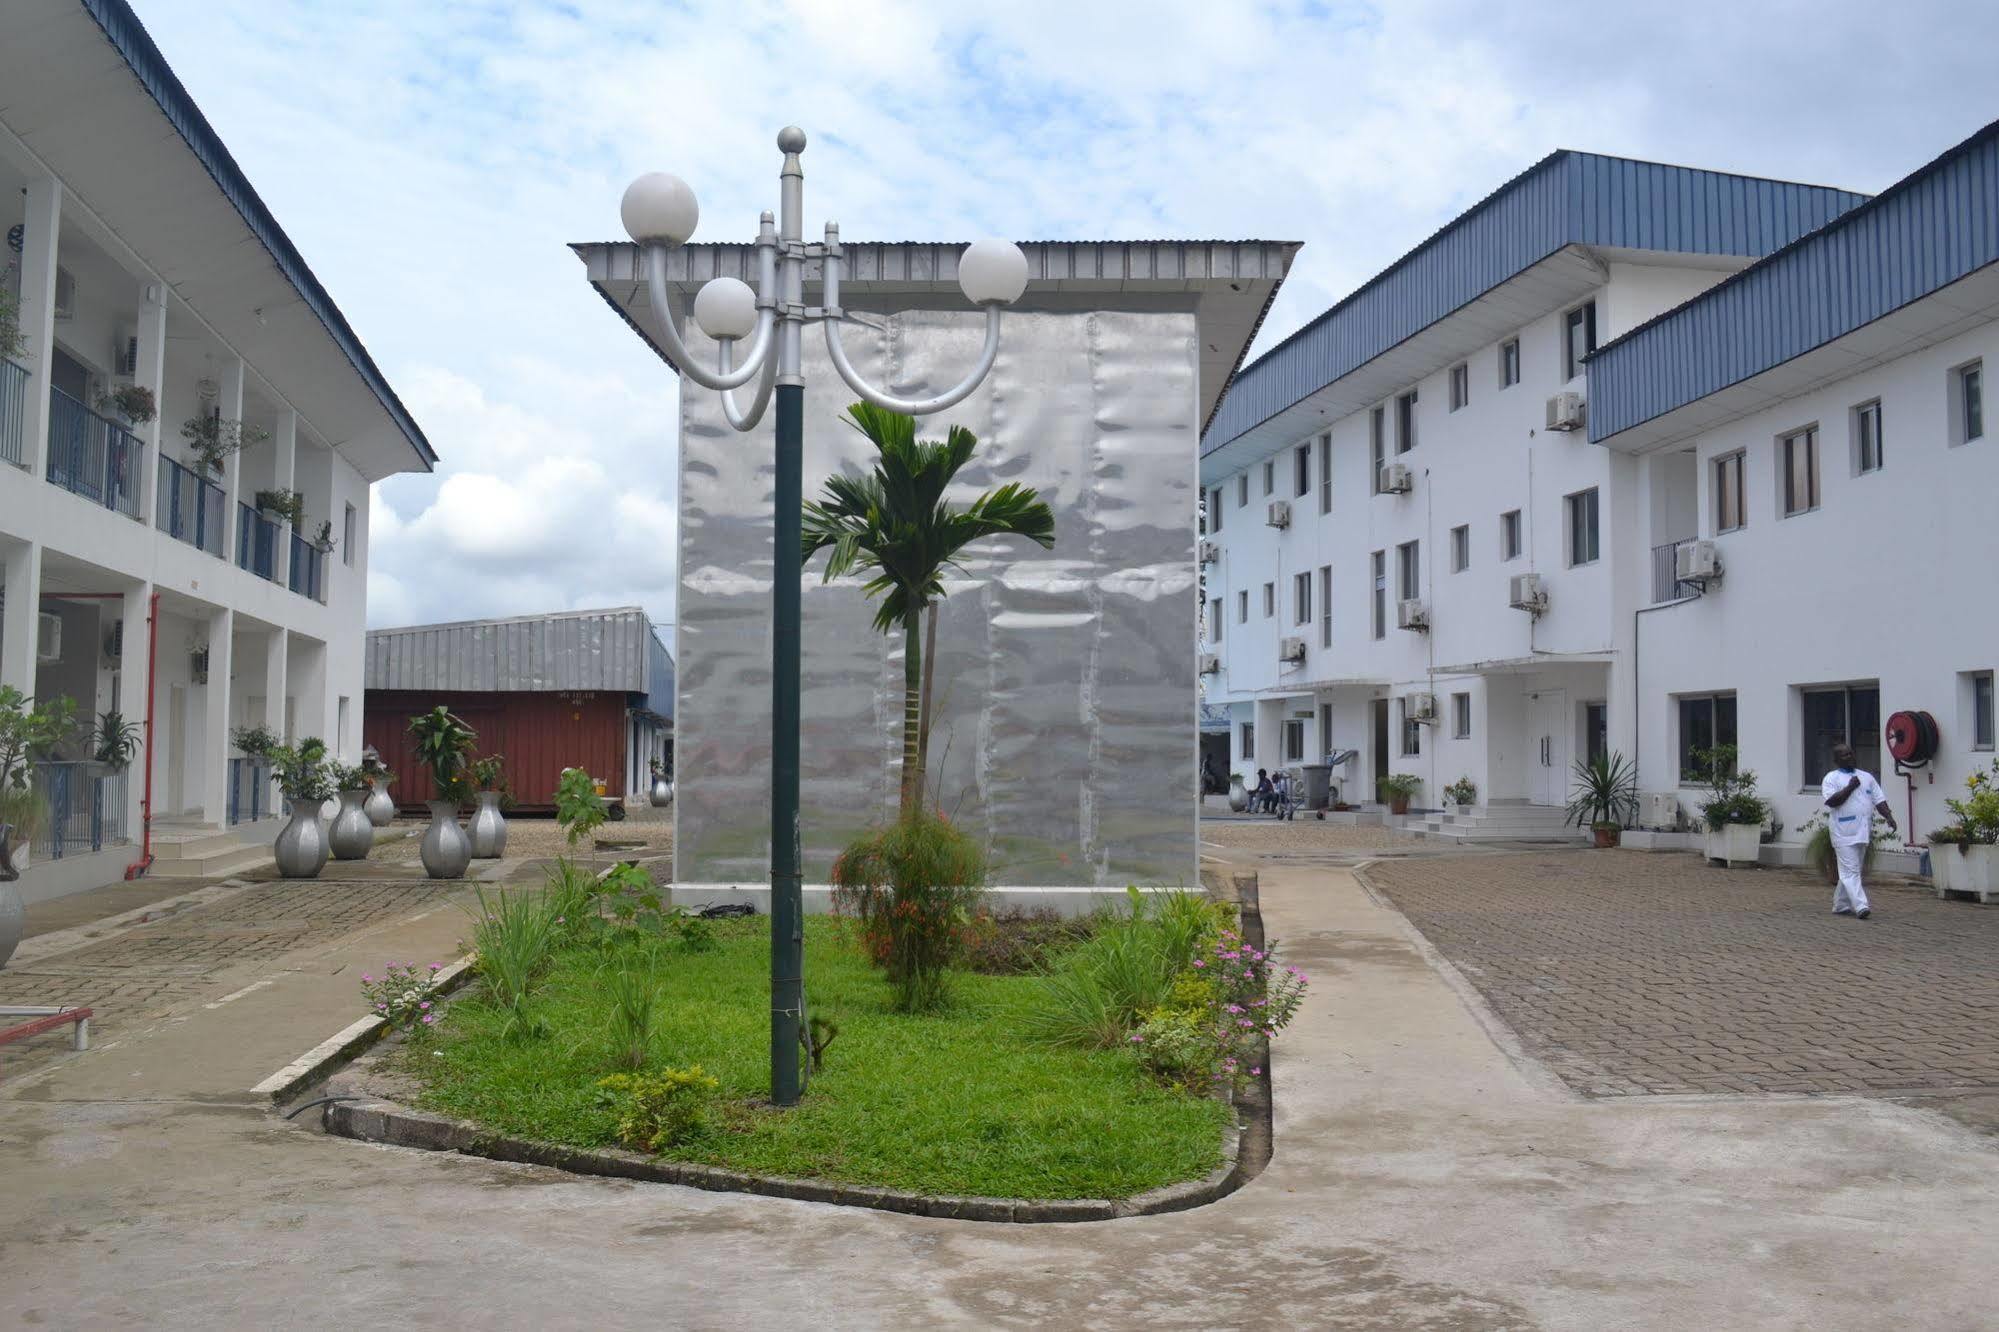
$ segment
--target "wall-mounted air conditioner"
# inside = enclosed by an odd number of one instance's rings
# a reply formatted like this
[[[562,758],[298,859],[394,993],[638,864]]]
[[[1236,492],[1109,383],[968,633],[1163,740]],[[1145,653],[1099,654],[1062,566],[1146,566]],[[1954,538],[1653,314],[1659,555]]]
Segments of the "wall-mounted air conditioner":
[[[1551,431],[1573,431],[1583,428],[1586,418],[1586,403],[1582,394],[1574,391],[1563,391],[1552,396],[1547,400],[1546,415],[1546,428]]]
[[[39,612],[37,623],[38,628],[36,656],[38,663],[51,663],[59,661],[62,656],[63,621],[59,615],[48,612]]]
[[[1197,658],[1198,666],[1198,674],[1203,675],[1211,675],[1218,674],[1220,669],[1220,663],[1218,654],[1212,653],[1200,653]]]
[[[113,623],[106,632],[103,647],[103,658],[106,666],[113,666],[122,659],[124,626],[123,619]]]
[[[1534,573],[1514,575],[1509,582],[1509,607],[1539,614],[1547,608],[1548,602],[1546,589],[1540,576]]]
[[[1685,542],[1675,549],[1675,580],[1703,585],[1720,579],[1722,571],[1715,542],[1706,540]]]
[[[1407,494],[1413,489],[1413,474],[1406,464],[1392,463],[1384,466],[1379,473],[1379,491],[1385,494]]]
[[[77,294],[74,276],[68,270],[58,267],[56,273],[53,317],[60,321],[72,320],[75,316]]]
[[[1268,505],[1266,523],[1273,528],[1284,529],[1289,527],[1291,520],[1291,507],[1289,501],[1275,500]]]
[[[1434,693],[1427,692],[1411,693],[1405,697],[1405,715],[1408,720],[1424,723],[1434,723],[1437,719],[1437,699]]]
[[[1279,659],[1281,663],[1303,663],[1306,655],[1306,640],[1302,637],[1288,637],[1281,640],[1279,648]]]
[[[136,334],[121,331],[114,343],[113,372],[116,377],[128,379],[136,377],[138,361],[138,338]]]
[[[1217,542],[1207,540],[1199,541],[1198,550],[1198,559],[1201,564],[1212,564],[1218,562],[1220,557],[1220,548]]]
[[[1426,631],[1429,627],[1429,617],[1427,607],[1421,599],[1405,599],[1398,602],[1398,627],[1405,630]]]

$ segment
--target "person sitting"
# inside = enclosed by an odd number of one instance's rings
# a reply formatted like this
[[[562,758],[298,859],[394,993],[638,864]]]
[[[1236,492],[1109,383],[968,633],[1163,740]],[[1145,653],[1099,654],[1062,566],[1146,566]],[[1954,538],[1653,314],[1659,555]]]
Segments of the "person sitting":
[[[1280,820],[1289,817],[1292,809],[1292,784],[1288,771],[1281,770],[1274,778],[1271,810]]]
[[[1268,812],[1274,805],[1275,789],[1267,770],[1259,768],[1257,772],[1257,783],[1254,789],[1251,806],[1253,812]]]

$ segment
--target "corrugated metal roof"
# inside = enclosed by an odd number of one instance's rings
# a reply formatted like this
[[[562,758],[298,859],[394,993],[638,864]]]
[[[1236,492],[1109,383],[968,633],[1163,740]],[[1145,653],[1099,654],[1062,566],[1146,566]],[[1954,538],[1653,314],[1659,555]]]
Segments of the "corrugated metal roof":
[[[1761,257],[1863,201],[1866,196],[1839,190],[1560,149],[1513,178],[1367,283],[1239,372],[1205,433],[1202,454],[1209,454],[1569,245],[1696,254]]]
[[[1686,302],[1596,350],[1589,363],[1589,436],[1601,441],[1803,355],[1999,260],[1999,122],[1994,122],[1885,191]]]
[[[366,645],[365,682],[367,689],[522,692],[607,690],[647,696],[647,709],[671,717],[674,664],[642,608],[630,607],[369,630]]]

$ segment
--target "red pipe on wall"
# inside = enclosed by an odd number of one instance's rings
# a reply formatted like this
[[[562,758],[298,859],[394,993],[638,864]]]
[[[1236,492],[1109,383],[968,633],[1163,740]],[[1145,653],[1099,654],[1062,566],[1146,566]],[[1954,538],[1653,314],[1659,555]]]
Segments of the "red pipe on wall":
[[[140,858],[125,868],[124,879],[130,881],[145,874],[153,860],[150,850],[150,831],[154,758],[153,752],[155,699],[155,675],[159,592],[154,590],[149,597],[147,624],[147,694],[143,730],[144,772],[142,806],[142,848]]]

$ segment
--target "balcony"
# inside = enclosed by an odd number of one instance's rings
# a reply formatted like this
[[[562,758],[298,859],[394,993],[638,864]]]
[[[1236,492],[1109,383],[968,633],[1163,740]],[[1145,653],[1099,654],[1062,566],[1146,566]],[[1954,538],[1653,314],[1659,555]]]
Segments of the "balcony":
[[[225,525],[226,495],[220,487],[163,454],[159,459],[155,522],[158,529],[218,558],[223,558],[226,536]]]
[[[24,468],[28,461],[25,427],[27,395],[31,378],[27,370],[11,360],[0,359],[0,461]]]
[[[71,855],[96,852],[125,840],[125,819],[128,773],[94,762],[63,761],[31,763],[32,787],[43,795],[47,808],[46,824],[30,845],[35,856],[55,860]]]
[[[325,552],[294,532],[290,538],[290,557],[289,580],[290,590],[318,602],[324,602]]]
[[[258,512],[251,505],[238,501],[238,535],[236,560],[237,566],[268,580],[276,581],[276,556],[279,532],[278,525]]]
[[[138,520],[138,467],[144,453],[141,443],[122,426],[88,409],[84,404],[61,390],[51,388],[47,478],[50,483],[111,510]]]
[[[1676,560],[1678,550],[1693,543],[1691,538],[1662,544],[1652,548],[1652,604],[1661,604],[1698,595],[1699,589],[1695,584],[1679,581],[1676,576]]]

